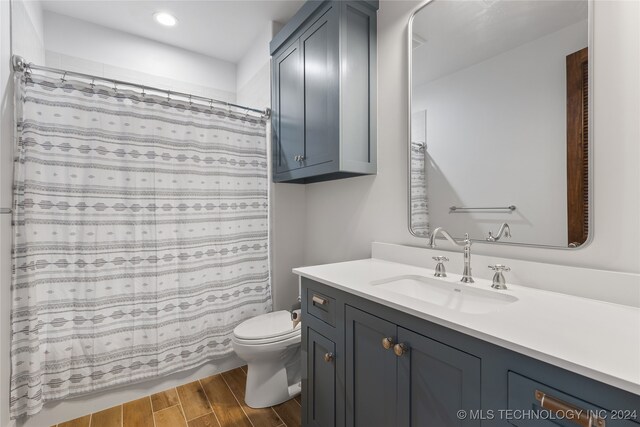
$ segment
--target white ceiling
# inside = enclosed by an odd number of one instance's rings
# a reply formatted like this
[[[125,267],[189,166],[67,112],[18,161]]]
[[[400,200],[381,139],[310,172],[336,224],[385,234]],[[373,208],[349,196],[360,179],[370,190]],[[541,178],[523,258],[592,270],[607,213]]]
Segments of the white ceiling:
[[[303,4],[304,0],[199,0],[146,1],[136,0],[81,0],[44,0],[42,2],[44,10],[76,18],[107,27],[235,63],[239,61],[250,47],[253,40],[266,29],[269,21],[286,23]],[[169,12],[179,20],[175,27],[165,27],[157,24],[153,18],[153,14],[159,11]]]
[[[475,64],[576,23],[587,20],[588,14],[588,0],[478,0],[476,1],[433,1],[416,14],[413,25],[414,41],[416,36],[424,43],[412,50],[413,85],[417,86]],[[587,41],[587,36],[585,32],[585,46]]]

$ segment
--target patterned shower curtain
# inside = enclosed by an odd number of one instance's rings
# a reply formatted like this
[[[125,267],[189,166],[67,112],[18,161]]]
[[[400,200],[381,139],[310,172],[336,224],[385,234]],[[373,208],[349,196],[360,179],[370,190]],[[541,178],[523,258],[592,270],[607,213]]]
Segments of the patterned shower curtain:
[[[410,159],[410,223],[413,233],[418,236],[429,237],[429,213],[428,215],[427,165],[428,157],[426,139],[427,127],[426,129],[427,110],[422,110],[417,112],[412,113],[411,130]]]
[[[11,417],[37,413],[45,402],[183,370],[231,354],[232,329],[245,319],[271,310],[268,255],[268,185],[265,120],[214,108],[82,82],[25,75],[16,76],[17,151],[15,161],[11,365]]]

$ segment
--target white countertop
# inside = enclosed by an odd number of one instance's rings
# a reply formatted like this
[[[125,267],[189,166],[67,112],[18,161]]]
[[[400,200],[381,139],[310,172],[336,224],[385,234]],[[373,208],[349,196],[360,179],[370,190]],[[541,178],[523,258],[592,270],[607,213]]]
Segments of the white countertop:
[[[368,259],[293,269],[294,273],[395,309],[554,365],[633,393],[640,396],[640,308],[627,306],[514,285],[503,291],[492,290],[490,281],[479,279],[473,284],[467,286],[509,294],[517,297],[518,301],[492,312],[480,314],[468,314],[445,308],[372,286],[371,282],[404,275],[432,276],[434,270],[372,258]],[[461,275],[448,273],[447,281],[458,282]]]

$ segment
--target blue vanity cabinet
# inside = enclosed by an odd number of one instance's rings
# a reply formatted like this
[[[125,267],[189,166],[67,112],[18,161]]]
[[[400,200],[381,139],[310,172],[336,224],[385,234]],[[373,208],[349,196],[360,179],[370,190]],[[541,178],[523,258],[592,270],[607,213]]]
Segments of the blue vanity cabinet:
[[[392,348],[386,349],[382,344],[382,339],[387,338],[393,340],[396,335],[396,325],[392,323],[347,305],[346,310],[346,344],[345,349],[346,375],[345,380],[347,405],[346,410],[346,427],[393,426],[397,425],[397,392],[396,387],[398,375],[397,368],[397,359]]]
[[[344,359],[343,308],[340,302],[313,286],[301,288],[301,307],[306,319],[302,324],[302,354],[301,358],[302,376],[302,424],[306,426],[322,427],[329,426],[344,427]]]
[[[308,329],[307,342],[308,347],[307,358],[308,371],[314,374],[308,378],[307,384],[309,392],[307,402],[308,412],[307,425],[317,427],[336,425],[336,410],[335,406],[336,384],[336,364],[335,359],[336,347],[334,342],[312,329]]]
[[[398,342],[406,347],[406,353],[398,358],[398,420],[395,425],[399,427],[440,426],[480,426],[480,419],[462,419],[456,415],[459,410],[471,411],[482,407],[481,402],[481,362],[479,358],[406,329],[398,327]]]
[[[308,183],[376,173],[375,91],[376,87],[376,19],[377,1],[307,1],[300,10],[274,38],[270,45],[272,57],[272,135],[273,175],[274,182]]]
[[[346,423],[347,427],[392,426],[403,427],[416,426],[480,426],[480,420],[462,420],[455,417],[458,409],[472,410],[480,407],[480,359],[396,325],[390,322],[347,305],[346,310],[346,378]]]
[[[593,420],[592,427],[640,427],[640,396],[434,323],[307,278],[301,278],[302,311],[302,426],[343,427],[397,427],[556,426],[588,425],[588,420],[578,423],[553,416],[555,408],[564,407],[577,412],[594,413],[602,417],[603,424]],[[334,356],[327,361],[324,356],[332,350]],[[548,419],[532,419],[537,414]],[[403,351],[396,350],[395,345],[402,345]]]

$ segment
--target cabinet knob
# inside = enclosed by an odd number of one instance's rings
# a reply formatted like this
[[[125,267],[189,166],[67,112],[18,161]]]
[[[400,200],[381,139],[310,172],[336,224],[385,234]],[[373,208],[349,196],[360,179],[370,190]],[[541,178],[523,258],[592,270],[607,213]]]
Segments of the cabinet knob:
[[[325,353],[324,357],[324,361],[328,363],[333,361],[334,359],[334,354],[330,352],[326,353]]]
[[[408,347],[403,343],[399,343],[394,346],[394,352],[396,356],[400,357],[406,353],[408,352]]]
[[[394,341],[393,337],[386,337],[382,339],[382,344],[383,348],[387,350],[391,349],[394,345]]]

